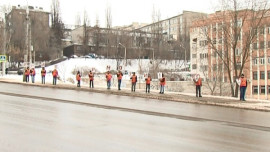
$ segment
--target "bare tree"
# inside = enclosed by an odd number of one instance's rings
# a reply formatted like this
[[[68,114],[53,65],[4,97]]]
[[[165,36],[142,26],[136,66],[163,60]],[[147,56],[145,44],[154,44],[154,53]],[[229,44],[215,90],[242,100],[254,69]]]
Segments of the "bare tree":
[[[52,0],[51,11],[51,21],[52,25],[51,30],[50,44],[51,48],[51,53],[53,58],[60,57],[62,50],[62,40],[64,36],[64,24],[63,24],[60,12],[60,5],[59,0]]]
[[[210,26],[204,26],[201,30],[204,34],[209,46],[218,56],[212,61],[218,63],[221,61],[221,64],[217,68],[223,69],[226,73],[230,82],[231,86],[231,94],[233,97],[237,97],[239,88],[238,84],[235,85],[235,79],[239,77],[243,71],[246,65],[246,63],[250,62],[250,51],[252,44],[256,41],[257,31],[258,28],[262,27],[263,23],[263,19],[269,11],[269,7],[267,1],[263,0],[221,0],[220,10],[222,10],[217,12],[212,16],[211,20],[207,19],[197,23],[205,25],[212,25]],[[211,59],[211,64],[213,64]]]
[[[83,28],[83,36],[81,38],[83,43],[83,47],[84,53],[85,55],[90,52],[89,42],[90,38],[89,31],[90,31],[89,29],[90,25],[90,21],[86,11],[85,9],[84,13]]]

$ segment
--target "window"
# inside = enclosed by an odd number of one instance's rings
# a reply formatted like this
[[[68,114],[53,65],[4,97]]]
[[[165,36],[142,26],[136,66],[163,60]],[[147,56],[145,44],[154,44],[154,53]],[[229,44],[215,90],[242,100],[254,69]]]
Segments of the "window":
[[[257,28],[253,29],[253,34],[256,35],[257,35],[258,31],[257,33]]]
[[[192,58],[196,58],[197,56],[197,54],[192,54]]]
[[[256,65],[258,64],[258,59],[257,58],[253,60],[253,64]]]
[[[260,64],[263,65],[265,64],[265,62],[264,58],[260,58]]]
[[[218,29],[216,29],[216,25],[213,26],[213,30],[214,32]]]
[[[264,28],[260,28],[260,34],[264,34],[265,30]]]
[[[224,82],[227,82],[227,77],[224,77]]]
[[[253,94],[258,94],[258,86],[253,86]]]
[[[270,86],[268,86],[268,92],[270,95]]]
[[[193,64],[192,67],[192,69],[197,69],[197,65],[195,64]]]
[[[265,79],[265,72],[264,71],[260,71],[260,79],[263,80]]]
[[[216,71],[217,69],[217,64],[214,64],[213,67],[213,71]]]
[[[270,48],[270,41],[268,41],[268,48]]]
[[[242,67],[241,62],[238,62],[236,66],[237,69],[241,69],[241,65]]]
[[[208,45],[207,44],[207,40],[203,40],[199,42],[201,47]]]
[[[260,41],[260,49],[264,49],[265,48],[264,43],[264,41]]]
[[[236,56],[240,56],[242,52],[241,49],[237,48],[236,49]]]
[[[222,40],[223,42],[222,38],[220,38],[218,43],[221,44],[222,44]]]
[[[269,80],[270,78],[270,71],[267,71],[267,76]]]
[[[203,59],[203,54],[200,54],[200,59]]]
[[[270,57],[268,57],[268,64],[270,64]]]
[[[265,86],[260,86],[260,92],[261,94],[265,94]]]
[[[253,49],[256,50],[258,49],[257,43],[253,43]]]
[[[213,44],[216,44],[216,38],[213,39]]]
[[[258,80],[257,75],[257,71],[254,71],[253,74],[253,80]]]

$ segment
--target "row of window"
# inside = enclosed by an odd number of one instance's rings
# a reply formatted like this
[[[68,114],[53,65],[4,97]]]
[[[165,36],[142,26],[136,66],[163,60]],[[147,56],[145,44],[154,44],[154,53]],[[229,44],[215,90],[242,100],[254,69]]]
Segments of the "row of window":
[[[259,86],[259,89],[258,86],[253,86],[253,94],[259,94],[257,93],[264,94],[266,93],[266,87],[264,86]],[[268,94],[270,94],[270,86],[266,86],[268,87]],[[260,92],[259,93],[259,91],[260,91]]]
[[[264,49],[265,47],[265,41],[260,41],[260,48],[258,47],[258,43],[253,43],[253,49],[256,50],[259,48],[260,49]],[[267,48],[270,48],[270,41],[268,41],[267,44]]]
[[[265,71],[260,71],[260,79],[263,80],[265,79]],[[253,74],[253,80],[258,80],[258,75],[257,71],[254,71]],[[267,71],[267,79],[270,79],[270,71]]]
[[[265,63],[265,58],[263,57],[261,58],[257,58],[253,59],[253,65],[257,65],[258,63],[258,59],[260,63],[262,65],[266,64]],[[270,57],[268,57],[268,64],[270,64]]]

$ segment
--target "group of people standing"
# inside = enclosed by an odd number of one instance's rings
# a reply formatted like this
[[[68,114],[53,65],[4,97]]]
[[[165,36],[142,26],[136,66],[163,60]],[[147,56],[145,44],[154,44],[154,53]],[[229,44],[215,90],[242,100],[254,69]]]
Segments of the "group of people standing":
[[[29,81],[29,76],[31,76],[32,83],[35,83],[35,79],[36,73],[35,68],[28,69],[30,68],[28,66],[24,72],[25,78],[25,82],[28,83]],[[58,76],[58,72],[55,68],[52,72],[53,80],[53,85],[56,85],[57,80]],[[42,67],[41,72],[41,76],[42,84],[45,84],[46,71],[44,67]]]
[[[136,88],[137,78],[137,76],[134,71],[131,77],[130,76],[131,84],[131,91],[134,92],[135,92]],[[107,89],[111,89],[111,85],[112,77],[113,77],[110,71],[107,71],[105,75],[106,80],[107,84]],[[146,88],[146,93],[150,93],[150,86],[152,79],[150,75],[149,73],[147,78],[145,78]],[[121,90],[121,86],[123,75],[123,73],[119,70],[116,75],[117,77],[118,85],[118,90]],[[160,94],[164,94],[164,89],[166,82],[164,75],[165,74],[162,74],[162,78],[160,80]],[[89,79],[89,86],[90,88],[94,88],[94,74],[91,70],[88,75]],[[81,75],[79,70],[76,75],[77,85],[77,87],[80,87],[81,81]]]

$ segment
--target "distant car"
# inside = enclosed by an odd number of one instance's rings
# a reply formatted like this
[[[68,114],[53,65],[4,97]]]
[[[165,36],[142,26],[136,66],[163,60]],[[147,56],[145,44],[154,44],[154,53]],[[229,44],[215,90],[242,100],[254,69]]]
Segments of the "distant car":
[[[62,56],[63,59],[67,59],[67,57],[66,56]]]
[[[104,59],[105,59],[105,56],[100,56],[97,58]]]
[[[24,68],[21,68],[17,70],[17,74],[20,75],[22,75],[24,71]]]
[[[88,56],[90,56],[92,58],[97,58],[97,55],[94,53],[89,53]]]
[[[71,58],[78,58],[78,56],[76,55],[72,55]]]

